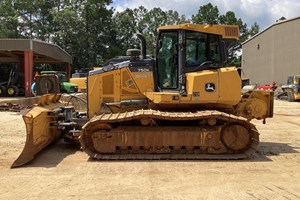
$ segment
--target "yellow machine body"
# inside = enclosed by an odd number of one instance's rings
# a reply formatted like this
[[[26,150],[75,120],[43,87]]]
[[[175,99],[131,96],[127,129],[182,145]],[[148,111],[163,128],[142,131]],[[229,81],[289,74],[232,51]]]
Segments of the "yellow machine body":
[[[226,68],[212,70],[207,70],[196,72],[188,73],[186,74],[187,80],[186,84],[187,90],[187,96],[180,96],[179,94],[159,92],[150,92],[149,90],[143,93],[155,104],[210,104],[208,103],[221,104],[231,106],[233,106],[240,102],[241,98],[240,91],[241,85],[240,77],[235,67],[230,67]],[[209,84],[215,84],[215,90],[210,92],[211,91],[206,91],[207,87],[209,90]]]
[[[70,83],[72,83],[78,85],[78,91],[81,92],[85,92],[86,90],[86,86],[87,78],[85,77],[81,77],[77,78],[70,78]]]
[[[100,105],[104,103],[121,102],[122,100],[139,99],[147,99],[154,104],[158,104],[161,107],[169,107],[173,105],[174,109],[185,106],[194,105],[202,106],[206,104],[219,104],[220,106],[224,106],[232,107],[238,104],[241,100],[241,94],[240,90],[241,86],[241,80],[236,67],[229,67],[215,70],[206,70],[197,72],[187,73],[187,95],[184,97],[177,93],[171,92],[155,92],[152,72],[131,72],[128,68],[124,68],[105,73],[93,75],[88,77],[88,110],[90,118],[94,116],[102,113]],[[215,84],[215,91],[211,92],[205,90],[209,83]],[[114,104],[111,108],[113,112],[120,112],[123,110]]]
[[[27,129],[27,140],[23,153],[19,156],[27,158],[17,162],[12,166],[19,166],[32,159],[35,154],[56,138],[61,132],[72,137],[79,135],[78,139],[82,149],[92,157],[98,159],[227,159],[239,159],[251,157],[259,141],[259,135],[254,125],[249,122],[252,118],[264,120],[273,116],[273,92],[259,91],[251,91],[241,96],[241,84],[240,69],[225,65],[226,57],[224,41],[239,39],[239,26],[182,24],[180,25],[164,26],[159,28],[155,58],[147,57],[145,50],[145,39],[138,35],[142,44],[141,55],[136,55],[136,51],[132,51],[131,57],[125,61],[90,71],[87,80],[87,112],[84,125],[78,122],[83,118],[74,117],[75,113],[68,107],[59,112],[57,108],[61,105],[57,102],[59,98],[51,97],[43,97],[45,104],[41,103],[27,113],[24,117]],[[191,62],[190,55],[195,56]],[[41,131],[42,126],[47,132]],[[31,138],[44,138],[42,143],[40,139]]]
[[[36,154],[42,150],[48,145],[59,138],[62,132],[55,126],[50,125],[57,122],[57,118],[51,114],[55,109],[60,108],[63,104],[59,102],[61,95],[59,94],[47,94],[40,97],[38,104],[30,110],[30,111],[23,115],[23,119],[25,123],[26,129],[26,142],[22,152],[12,165],[12,167],[16,167],[24,164],[28,162],[33,159]]]
[[[101,108],[102,103],[119,102],[123,100],[138,99],[143,99],[147,98],[142,94],[148,90],[153,91],[154,88],[152,72],[133,72],[132,74],[128,68],[123,68],[108,72],[89,76],[88,79],[88,114],[89,118],[102,113]],[[116,105],[111,107],[114,112],[117,112],[121,109]]]
[[[185,30],[212,34],[221,35],[223,39],[239,39],[240,35],[239,27],[235,25],[210,25],[206,24],[206,25],[195,24],[185,23],[187,24],[172,25],[166,26],[162,26],[158,28],[159,31],[166,30]]]

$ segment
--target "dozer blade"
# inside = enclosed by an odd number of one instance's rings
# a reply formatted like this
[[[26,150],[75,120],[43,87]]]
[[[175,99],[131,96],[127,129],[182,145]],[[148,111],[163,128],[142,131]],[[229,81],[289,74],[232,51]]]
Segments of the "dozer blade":
[[[36,154],[42,150],[51,143],[60,137],[60,131],[57,127],[52,125],[56,122],[57,115],[52,114],[54,110],[62,106],[61,102],[59,104],[60,95],[56,94],[48,94],[40,97],[38,105],[35,106],[24,115],[23,114],[23,119],[25,123],[26,129],[26,142],[21,154],[19,156],[12,164],[11,168],[17,167],[25,164],[32,160]]]

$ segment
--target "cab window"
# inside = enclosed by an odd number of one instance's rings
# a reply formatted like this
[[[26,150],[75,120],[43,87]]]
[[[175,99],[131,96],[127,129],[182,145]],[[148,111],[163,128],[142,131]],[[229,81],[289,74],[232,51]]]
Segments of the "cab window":
[[[186,66],[189,67],[193,67],[198,66],[207,61],[210,61],[216,63],[221,62],[220,48],[219,43],[219,36],[215,35],[196,32],[187,32],[186,37]]]
[[[177,50],[178,38],[178,33],[176,32],[163,32],[160,34],[159,43],[159,48],[157,53],[157,57],[158,79],[158,86],[162,89],[174,89],[178,88],[178,54]]]

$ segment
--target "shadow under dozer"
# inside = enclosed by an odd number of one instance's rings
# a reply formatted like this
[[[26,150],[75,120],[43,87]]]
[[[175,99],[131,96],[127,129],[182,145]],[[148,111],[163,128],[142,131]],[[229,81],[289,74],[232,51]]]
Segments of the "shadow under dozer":
[[[19,156],[12,164],[11,168],[17,167],[25,164],[33,159],[36,154],[42,150],[51,143],[60,137],[61,133],[57,126],[53,126],[57,121],[58,116],[53,113],[62,106],[64,105],[59,102],[61,95],[59,94],[48,94],[40,97],[38,104],[31,109],[25,114],[23,115],[23,119],[25,123],[26,129],[26,142],[21,154]]]

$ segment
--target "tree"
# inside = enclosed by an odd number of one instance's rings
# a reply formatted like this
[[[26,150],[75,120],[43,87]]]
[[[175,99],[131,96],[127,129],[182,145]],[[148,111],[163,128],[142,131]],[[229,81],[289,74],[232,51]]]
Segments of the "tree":
[[[275,21],[277,22],[282,21],[287,19],[283,16],[281,17],[277,20]]]
[[[135,39],[133,37],[136,32],[136,24],[133,10],[128,8],[125,11],[121,12],[117,12],[113,18],[114,29],[116,33],[116,40],[118,41],[118,45],[117,47],[119,50],[120,55],[124,54],[128,48],[133,48],[136,43]]]
[[[220,24],[235,25],[239,24],[240,21],[236,17],[234,12],[233,11],[229,11],[224,14],[226,15],[221,15],[219,16],[219,20],[218,20]]]
[[[256,21],[250,28],[249,30],[249,34],[250,36],[254,36],[255,34],[259,33],[260,29],[259,25],[258,25]]]
[[[109,0],[10,0],[2,0],[0,3],[0,38],[27,38],[38,39],[57,44],[67,51],[73,58],[73,67],[75,68],[96,66],[117,55],[124,55],[127,49],[134,48],[139,48],[140,43],[134,35],[138,32],[142,33],[146,37],[148,54],[153,52],[153,44],[157,35],[157,28],[161,26],[177,24],[188,22],[203,24],[224,24],[239,25],[241,34],[240,43],[244,41],[259,31],[259,27],[256,22],[249,30],[246,24],[239,18],[236,17],[234,11],[229,11],[222,15],[220,15],[218,8],[210,3],[200,6],[197,14],[193,15],[191,19],[186,19],[185,15],[179,15],[178,11],[169,10],[165,11],[160,8],[155,8],[148,10],[143,6],[133,9],[127,9],[121,12],[116,12],[108,6],[113,2]]]
[[[186,21],[185,15],[179,16],[178,12],[170,10],[164,11],[160,8],[154,8],[148,11],[145,7],[140,6],[139,8],[129,9],[129,8],[122,12],[117,12],[113,18],[114,26],[116,27],[115,30],[117,34],[117,39],[119,42],[119,46],[123,52],[130,48],[137,48],[139,45],[139,41],[133,36],[138,32],[142,33],[145,37],[147,42],[147,51],[150,55],[153,51],[153,44],[157,35],[157,28],[161,26],[182,23]]]
[[[34,38],[36,35],[36,31],[35,22],[38,18],[36,15],[36,10],[38,10],[37,0],[24,0],[22,1],[18,1],[15,3],[15,7],[19,15],[19,30],[22,36],[26,38]]]
[[[134,21],[136,26],[136,30],[141,33],[143,33],[145,30],[147,26],[146,22],[145,17],[148,12],[148,11],[145,7],[141,6],[140,7],[133,9],[133,11]]]
[[[201,5],[197,14],[196,15],[192,15],[192,21],[193,23],[204,24],[218,24],[219,22],[219,11],[217,7],[218,6],[214,6],[210,3],[207,4],[202,6]]]
[[[106,48],[110,45],[111,37],[110,33],[112,16],[113,12],[112,9],[107,9],[107,6],[112,2],[109,0],[91,0],[87,2],[83,10],[83,23],[85,28],[84,33],[85,31],[85,43],[84,43],[86,56],[86,62],[90,66],[94,66],[99,62],[103,63],[107,58],[105,58],[107,53]]]
[[[111,33],[112,25],[112,18],[113,10],[106,7],[112,2],[109,0],[75,0],[73,1],[66,1],[66,5],[62,2],[54,7],[52,10],[54,18],[53,23],[54,30],[52,35],[52,41],[60,46],[73,56],[73,65],[75,68],[86,67],[92,67],[102,63],[111,57],[109,47],[111,42],[115,39]]]
[[[165,12],[166,14],[166,21],[164,25],[173,25],[177,24],[186,23],[190,21],[191,20],[187,20],[185,15],[181,15],[181,17],[177,11],[169,10]]]
[[[0,1],[0,38],[18,38],[21,36],[20,35],[18,31],[18,16],[19,16],[15,8],[14,1],[12,0],[4,0]]]
[[[154,8],[148,12],[145,17],[145,21],[147,24],[147,31],[146,31],[143,33],[145,36],[147,43],[147,50],[148,54],[154,53],[153,52],[155,40],[157,36],[157,28],[159,27],[167,24],[167,20],[170,19],[170,16],[166,15],[168,14],[162,10],[160,9],[162,8]]]
[[[50,42],[51,34],[53,32],[53,28],[52,26],[53,22],[53,18],[54,18],[52,10],[55,5],[55,4],[54,0],[48,0],[46,1],[42,0],[38,0],[36,3],[38,7],[35,14],[36,18],[35,23],[35,30],[36,38],[41,40],[44,41]]]

